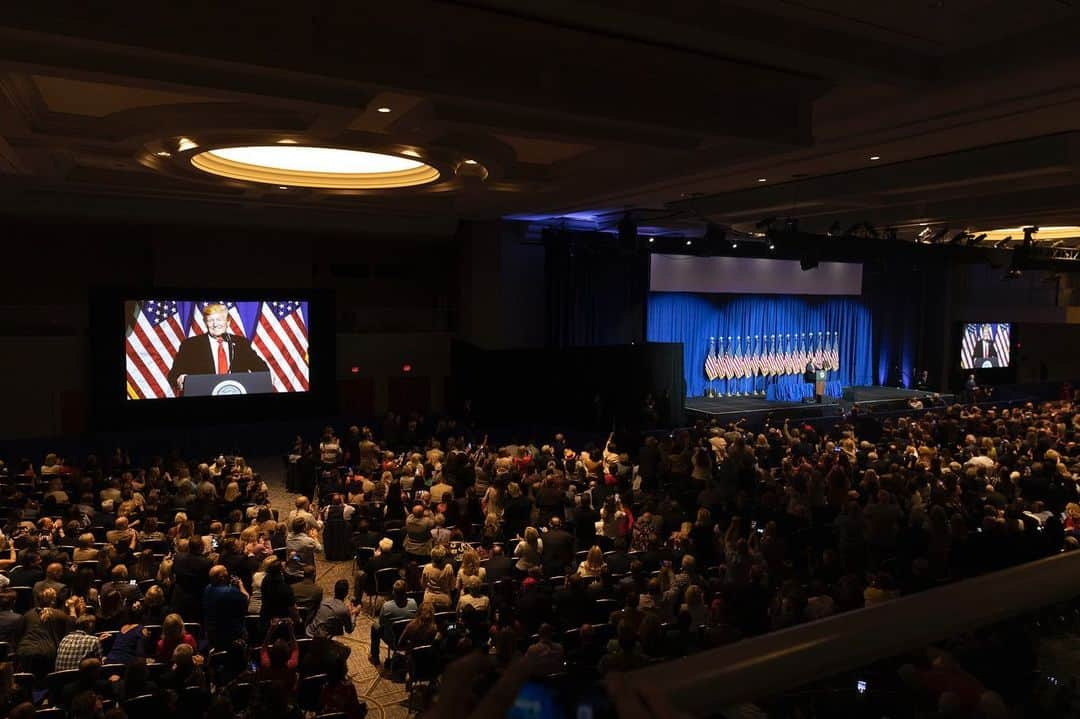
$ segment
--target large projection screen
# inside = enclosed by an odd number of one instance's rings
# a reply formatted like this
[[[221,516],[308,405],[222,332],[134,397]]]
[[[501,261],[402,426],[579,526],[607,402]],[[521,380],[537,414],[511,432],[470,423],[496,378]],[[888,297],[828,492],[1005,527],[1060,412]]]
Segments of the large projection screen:
[[[717,257],[703,257],[661,254],[652,254],[651,259],[650,292],[667,292],[814,295],[860,295],[862,290],[862,265],[858,263],[822,262],[815,268],[806,271],[802,270],[799,261],[761,258]]]

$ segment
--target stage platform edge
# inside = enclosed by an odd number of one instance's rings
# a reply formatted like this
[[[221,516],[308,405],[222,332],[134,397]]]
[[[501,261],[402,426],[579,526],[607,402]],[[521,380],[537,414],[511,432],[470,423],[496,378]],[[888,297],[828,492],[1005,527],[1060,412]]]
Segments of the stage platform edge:
[[[732,421],[745,417],[749,420],[760,419],[771,412],[790,419],[806,419],[839,416],[855,407],[867,407],[875,411],[891,411],[908,409],[907,403],[913,398],[925,398],[934,393],[920,390],[875,386],[850,386],[842,388],[841,397],[825,397],[823,403],[778,401],[771,401],[761,397],[721,397],[717,398],[699,397],[687,398],[684,402],[684,409],[689,416],[702,416],[723,421]],[[947,404],[956,400],[953,394],[939,394]]]

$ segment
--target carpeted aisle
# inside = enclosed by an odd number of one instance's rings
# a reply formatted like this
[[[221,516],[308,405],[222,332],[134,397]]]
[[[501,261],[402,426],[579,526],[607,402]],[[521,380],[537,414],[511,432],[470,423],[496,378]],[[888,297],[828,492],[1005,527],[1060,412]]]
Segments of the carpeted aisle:
[[[375,667],[368,661],[371,618],[366,612],[358,616],[354,632],[336,640],[352,648],[349,660],[349,676],[356,685],[361,700],[367,702],[369,719],[405,719],[408,715],[404,685],[391,681],[380,674],[381,667]],[[294,508],[295,495],[286,491],[281,459],[276,457],[253,460],[250,464],[261,474],[269,487],[272,505],[283,516]],[[353,562],[325,562],[320,557],[317,561],[317,581],[324,591],[324,596],[331,596],[334,583],[340,579],[348,579],[352,584],[354,568]],[[382,654],[385,660],[386,648],[384,644]]]

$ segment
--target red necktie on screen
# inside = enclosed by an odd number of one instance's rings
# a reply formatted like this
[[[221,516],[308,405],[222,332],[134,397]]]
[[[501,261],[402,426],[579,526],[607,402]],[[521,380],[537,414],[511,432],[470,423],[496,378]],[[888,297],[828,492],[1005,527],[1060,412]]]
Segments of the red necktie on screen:
[[[224,339],[220,337],[218,338],[217,361],[217,374],[223,374],[228,373],[229,369],[228,362],[228,358],[224,343]]]

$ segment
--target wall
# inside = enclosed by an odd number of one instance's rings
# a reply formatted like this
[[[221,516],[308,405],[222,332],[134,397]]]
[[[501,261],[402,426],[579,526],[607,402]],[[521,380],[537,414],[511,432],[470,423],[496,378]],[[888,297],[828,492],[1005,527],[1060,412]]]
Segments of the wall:
[[[430,377],[432,407],[441,408],[445,402],[444,378],[449,374],[448,337],[456,322],[458,297],[457,247],[450,237],[306,231],[193,225],[176,226],[0,217],[8,263],[0,298],[0,388],[5,411],[0,414],[0,439],[51,436],[92,431],[89,367],[90,325],[89,297],[93,288],[100,286],[242,288],[313,288],[334,290],[337,300],[336,329],[346,333],[345,347],[355,355],[359,346],[363,364],[380,368],[375,409],[385,409],[386,381],[402,354],[417,355],[413,376]],[[123,348],[117,348],[117,361],[121,361]]]

